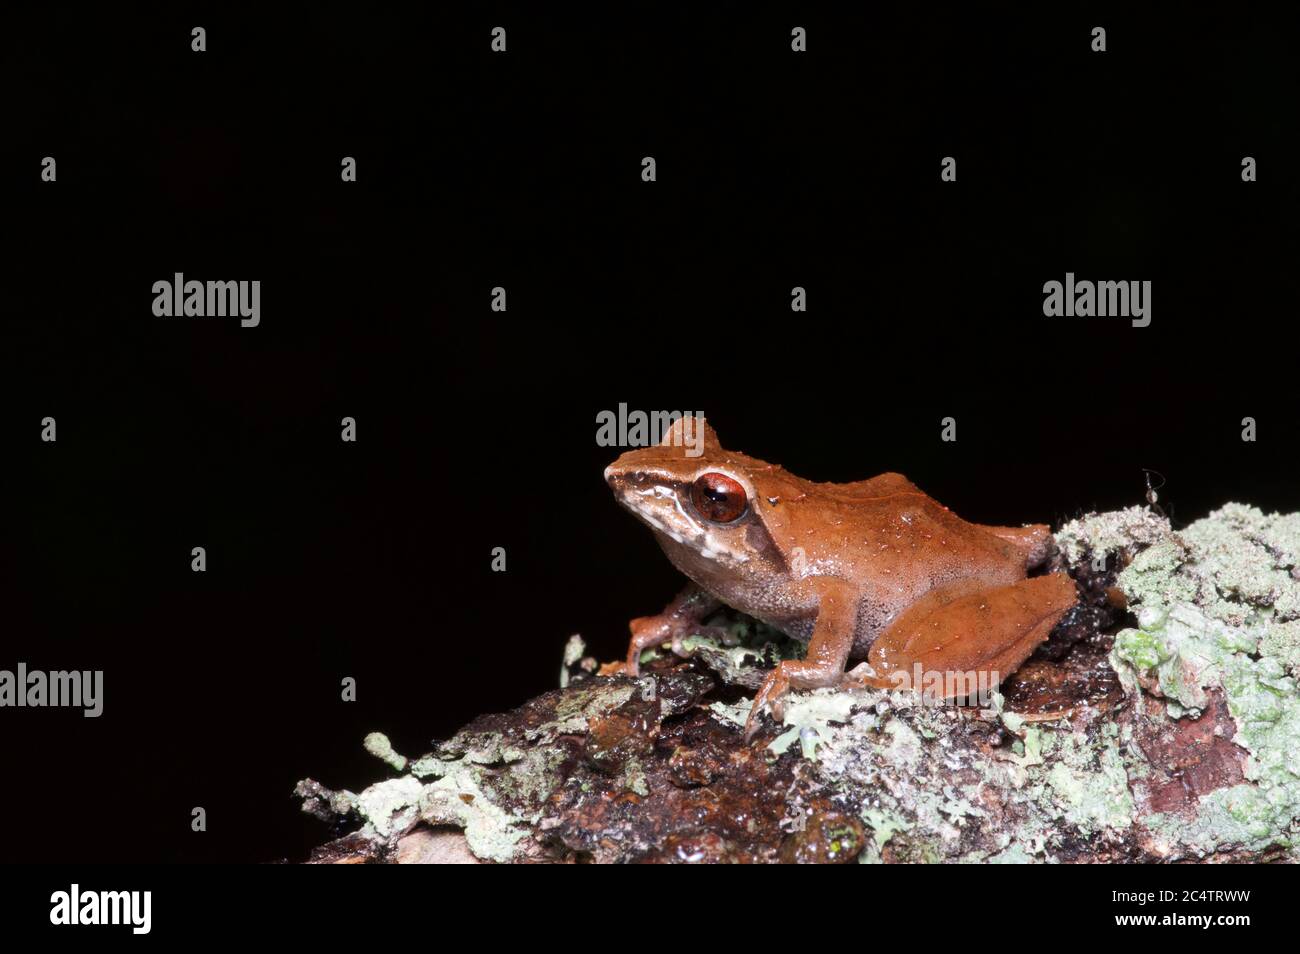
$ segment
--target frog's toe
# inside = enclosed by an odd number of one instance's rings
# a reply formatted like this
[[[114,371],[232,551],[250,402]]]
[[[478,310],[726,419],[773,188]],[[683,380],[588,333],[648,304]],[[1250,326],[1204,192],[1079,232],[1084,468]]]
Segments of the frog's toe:
[[[881,688],[893,688],[893,683],[883,677],[873,668],[869,662],[863,662],[843,674],[839,684],[842,689]]]
[[[672,639],[671,648],[674,655],[683,658],[690,658],[694,652],[693,648],[688,648],[685,644],[686,639],[694,637],[712,640],[723,646],[728,633],[727,627],[718,626],[697,626],[688,631],[676,634]]]
[[[749,743],[759,728],[762,710],[766,706],[770,711],[774,719],[779,722],[783,719],[783,701],[789,690],[789,680],[779,664],[767,677],[755,698],[744,727],[744,740]]]

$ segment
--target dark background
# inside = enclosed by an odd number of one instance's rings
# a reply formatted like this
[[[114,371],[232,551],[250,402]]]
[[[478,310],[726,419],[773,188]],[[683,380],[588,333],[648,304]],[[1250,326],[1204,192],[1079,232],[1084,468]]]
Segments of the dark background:
[[[299,777],[357,790],[387,771],[360,749],[364,733],[380,729],[412,757],[480,712],[509,708],[555,685],[564,639],[579,631],[602,660],[624,653],[627,618],[659,609],[681,582],[643,528],[613,504],[600,473],[617,452],[594,444],[596,413],[619,406],[705,412],[726,444],[818,480],[853,480],[898,469],[967,519],[985,523],[1047,522],[1142,501],[1145,467],[1162,474],[1161,499],[1181,526],[1229,500],[1295,510],[1296,367],[1293,25],[1259,16],[1144,16],[1083,6],[1014,18],[969,8],[915,12],[727,4],[620,4],[620,12],[479,4],[385,13],[311,5],[291,14],[187,11],[171,3],[141,14],[58,12],[8,23],[4,40],[5,361],[3,419],[8,524],[0,554],[0,668],[105,669],[105,714],[93,721],[72,710],[0,710],[8,826],[0,860],[295,860],[329,836],[289,795]],[[1069,271],[1081,279],[1152,280],[1153,323],[1043,317],[1042,284]],[[151,284],[178,271],[198,280],[262,280],[262,322],[153,317]],[[791,26],[808,27],[809,53],[789,52]],[[791,286],[808,288],[809,313],[790,314]],[[510,52],[491,54],[489,30],[506,26]],[[488,310],[493,285],[508,288],[508,314]],[[358,158],[359,182],[339,182],[342,156]],[[58,183],[38,181],[42,156],[57,157]],[[358,418],[358,443],[338,440],[342,416]],[[1108,28],[1108,53],[1089,51],[1092,26]],[[1260,182],[1240,182],[1243,155],[1258,159]],[[43,416],[58,418],[58,443],[38,440]],[[957,157],[958,182],[940,183],[939,160]],[[658,159],[658,183],[640,182],[642,156]],[[508,572],[490,573],[492,547],[507,547]],[[207,53],[189,51],[193,25],[208,29]],[[939,441],[942,417],[958,419],[958,442]],[[207,547],[208,572],[189,571],[194,545]],[[192,807],[207,809],[208,832],[190,832]],[[344,676],[358,679],[358,701],[339,701]],[[1258,420],[1258,442],[1240,440],[1242,417]]]

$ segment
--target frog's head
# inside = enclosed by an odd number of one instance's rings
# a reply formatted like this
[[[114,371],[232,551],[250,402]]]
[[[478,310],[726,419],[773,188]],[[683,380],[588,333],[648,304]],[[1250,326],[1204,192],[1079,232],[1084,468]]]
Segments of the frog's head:
[[[675,422],[659,445],[627,451],[605,470],[605,477],[619,502],[651,528],[675,562],[689,553],[712,563],[733,566],[748,563],[755,554],[756,538],[753,530],[763,531],[756,516],[755,467],[771,469],[769,465],[722,449],[713,430],[701,418],[686,416]]]

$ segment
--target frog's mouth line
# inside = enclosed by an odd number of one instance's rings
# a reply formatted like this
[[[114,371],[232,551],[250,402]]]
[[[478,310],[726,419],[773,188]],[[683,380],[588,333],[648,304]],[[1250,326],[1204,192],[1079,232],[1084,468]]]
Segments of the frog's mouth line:
[[[714,533],[691,514],[683,503],[684,485],[671,485],[657,484],[651,487],[636,489],[625,488],[620,491],[620,501],[640,519],[653,529],[681,545],[693,547],[703,559],[718,560],[724,557],[736,563],[745,563],[748,559],[748,554],[736,552],[731,546],[722,546]],[[688,528],[690,539],[660,518],[661,509],[649,504],[650,500],[659,501],[670,501],[680,521]]]
[[[628,491],[624,498],[640,518],[656,529],[666,534],[677,543],[687,543],[684,535],[658,519],[657,509],[645,503],[648,499],[662,501],[670,501],[679,518],[689,529],[694,538],[695,543],[702,546],[706,543],[707,531],[687,511],[683,504],[680,490],[676,487],[657,484],[650,487]]]

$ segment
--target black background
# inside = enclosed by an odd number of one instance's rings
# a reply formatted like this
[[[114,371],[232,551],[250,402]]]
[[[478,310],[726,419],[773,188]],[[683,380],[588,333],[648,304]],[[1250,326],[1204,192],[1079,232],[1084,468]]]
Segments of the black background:
[[[1296,210],[1294,25],[1258,15],[1141,15],[1082,6],[1012,17],[973,9],[620,4],[619,12],[484,4],[372,11],[311,5],[291,14],[157,6],[148,12],[56,12],[8,23],[4,42],[6,255],[4,444],[7,491],[0,668],[105,669],[105,711],[0,710],[5,759],[3,860],[295,860],[329,836],[289,795],[299,777],[357,790],[387,771],[360,749],[364,733],[382,729],[411,756],[481,712],[509,708],[554,685],[566,636],[580,631],[602,660],[623,654],[628,617],[656,611],[680,583],[646,531],[612,503],[600,473],[617,451],[595,446],[595,414],[619,406],[705,412],[726,444],[818,480],[851,480],[898,469],[967,519],[985,523],[1047,521],[1142,502],[1145,467],[1167,478],[1160,497],[1180,526],[1233,499],[1284,511],[1300,506],[1290,458],[1297,439],[1293,280]],[[1070,271],[1082,279],[1152,280],[1153,323],[1043,317],[1041,285]],[[153,317],[151,284],[179,271],[199,280],[262,280],[262,322]],[[790,52],[791,26],[808,27],[809,53]],[[809,313],[790,313],[792,286],[808,288]],[[509,313],[489,311],[492,286],[508,288]],[[939,182],[940,158],[957,157],[958,182]],[[358,419],[358,443],[340,442],[340,417]],[[508,28],[509,53],[489,51],[494,25]],[[357,157],[359,182],[340,182],[341,157]],[[57,157],[58,183],[38,181],[44,155]],[[39,441],[43,416],[58,418],[58,443]],[[1242,156],[1259,160],[1259,182],[1240,181]],[[1108,52],[1089,51],[1094,25],[1108,28]],[[494,546],[507,547],[508,572],[489,572]],[[190,52],[192,26],[206,27],[208,52]],[[944,416],[958,419],[957,443],[939,441]],[[189,571],[195,545],[207,547],[208,572]],[[190,832],[192,807],[207,809],[208,832]],[[344,676],[358,679],[358,701],[339,701]],[[658,182],[640,181],[644,155],[657,158]],[[1240,440],[1242,417],[1258,420],[1258,442]]]

